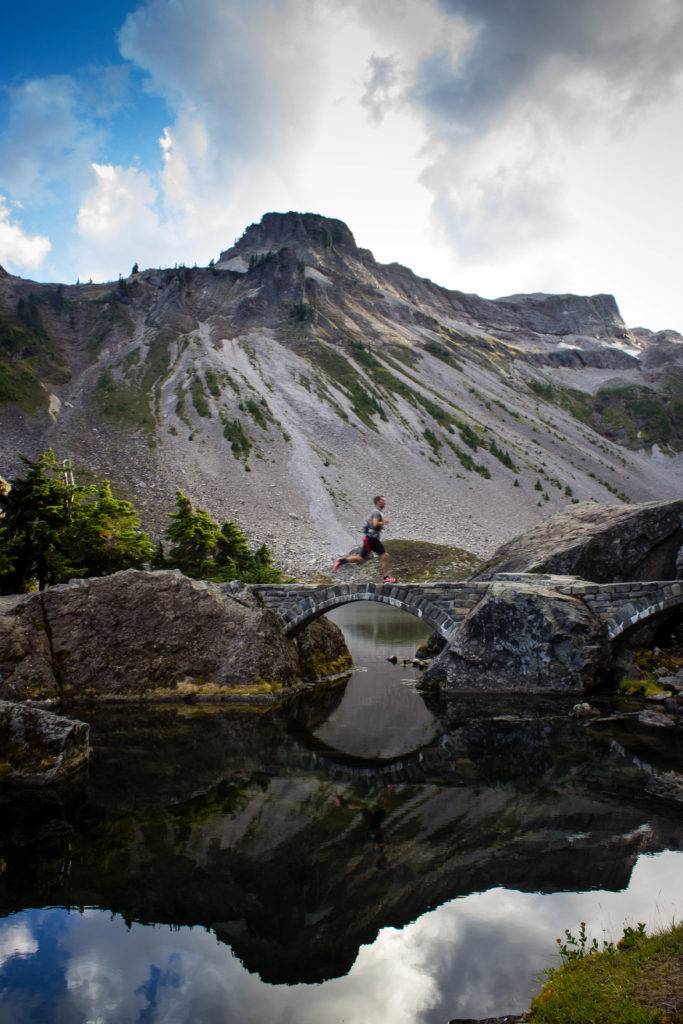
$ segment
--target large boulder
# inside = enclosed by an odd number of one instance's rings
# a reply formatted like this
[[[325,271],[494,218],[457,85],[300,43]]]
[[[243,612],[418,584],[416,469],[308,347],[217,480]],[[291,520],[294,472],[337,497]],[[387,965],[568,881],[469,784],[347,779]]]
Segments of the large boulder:
[[[683,543],[683,498],[670,501],[617,506],[588,503],[577,505],[556,515],[500,547],[474,578],[478,580],[490,580],[499,572],[530,572],[572,575],[598,583],[678,579],[681,575],[677,557]]]
[[[41,709],[6,701],[0,701],[0,784],[43,785],[60,781],[86,766],[90,753],[89,726],[85,723],[65,718]]]
[[[485,596],[468,614],[451,640],[423,677],[423,685],[437,684],[448,690],[464,690],[582,693],[595,685],[607,660],[606,630],[604,626],[582,601],[542,585],[494,582]]]
[[[0,697],[14,700],[33,699],[131,698],[166,699],[197,697],[264,696],[302,676],[302,653],[309,662],[315,647],[315,639],[294,641],[285,636],[280,618],[264,607],[255,593],[233,584],[218,585],[192,580],[176,571],[150,572],[130,570],[106,577],[74,581],[37,594],[5,599],[0,604]],[[331,623],[316,627],[318,641],[326,637],[325,652],[341,657],[343,638]]]

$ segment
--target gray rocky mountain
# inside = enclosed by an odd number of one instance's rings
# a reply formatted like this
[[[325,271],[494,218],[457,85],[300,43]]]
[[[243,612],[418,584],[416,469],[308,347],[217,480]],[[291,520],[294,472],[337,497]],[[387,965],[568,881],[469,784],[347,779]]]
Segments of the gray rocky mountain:
[[[683,479],[683,338],[672,331],[628,330],[610,295],[517,295],[491,300],[437,286],[397,264],[379,265],[342,222],[313,214],[267,214],[209,267],[147,269],[111,284],[44,285],[0,273],[0,473],[10,478],[18,467],[18,452],[34,455],[47,447],[104,476],[141,505],[147,527],[160,533],[178,486],[220,519],[235,519],[254,540],[266,541],[285,568],[300,573],[328,566],[331,554],[353,542],[372,494],[385,491],[390,500],[390,535],[456,545],[486,557],[501,543],[575,500],[640,501],[679,496]]]

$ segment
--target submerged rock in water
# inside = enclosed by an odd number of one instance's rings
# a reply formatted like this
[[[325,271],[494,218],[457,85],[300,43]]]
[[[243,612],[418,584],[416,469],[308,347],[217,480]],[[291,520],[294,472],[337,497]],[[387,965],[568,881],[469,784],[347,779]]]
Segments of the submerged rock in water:
[[[78,771],[86,765],[90,754],[89,727],[86,723],[69,719],[41,709],[0,700],[0,784],[5,783],[40,786],[58,782]]]
[[[486,595],[466,617],[449,643],[425,674],[423,681],[437,683],[449,689],[473,690],[581,692],[592,689],[605,665],[607,654],[605,627],[583,602],[542,585],[511,584],[494,582]]]
[[[256,593],[231,585],[217,585],[191,579],[176,571],[149,572],[130,570],[105,577],[73,581],[38,594],[3,599],[0,605],[0,698],[23,699],[143,698],[148,699],[251,697],[266,697],[305,674],[316,651],[325,662],[349,655],[340,632],[332,623],[316,623],[297,641],[288,639],[278,617],[262,605]]]

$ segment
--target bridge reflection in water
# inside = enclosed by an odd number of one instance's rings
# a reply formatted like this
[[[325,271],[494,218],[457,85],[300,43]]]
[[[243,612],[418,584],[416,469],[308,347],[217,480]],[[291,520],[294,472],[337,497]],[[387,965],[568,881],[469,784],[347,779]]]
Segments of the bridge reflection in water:
[[[406,613],[401,613],[385,605],[349,604],[329,613],[328,617],[343,629],[353,660],[353,672],[340,703],[327,720],[315,730],[314,737],[337,752],[369,760],[391,759],[410,753],[432,742],[442,732],[438,720],[428,709],[414,687],[421,673],[411,665],[416,648],[431,635],[429,626]],[[388,662],[389,657],[396,658],[396,665]]]
[[[439,735],[418,750],[427,734],[417,730],[392,759],[373,764],[345,746],[343,685],[301,698],[275,713],[230,712],[219,706],[83,709],[92,725],[95,754],[88,791],[70,802],[45,794],[40,805],[0,806],[0,914],[19,914],[29,907],[100,908],[141,924],[203,925],[235,953],[230,962],[248,973],[236,1019],[256,1019],[267,986],[317,982],[348,975],[362,947],[375,943],[382,927],[402,927],[451,900],[490,890],[485,915],[468,936],[486,969],[477,983],[478,1003],[470,999],[474,966],[458,941],[468,926],[459,901],[442,908],[453,937],[439,946],[434,925],[425,924],[423,949],[434,949],[436,961],[411,968],[430,985],[441,1020],[462,1008],[466,1017],[523,1008],[555,935],[581,918],[546,921],[541,935],[528,939],[540,905],[539,892],[623,891],[641,854],[681,848],[680,810],[662,784],[681,761],[675,737],[657,736],[656,767],[651,745],[607,722],[601,730],[574,720],[569,713],[573,698],[467,697],[422,707],[401,666],[389,666],[383,659],[400,641],[379,621],[358,627],[378,636],[378,657],[388,678],[355,721],[373,720],[366,742],[375,743],[386,725],[385,752],[394,749],[409,713],[396,694],[407,694]],[[150,986],[131,982],[130,1001],[139,1003],[165,963],[169,986],[197,957],[212,956],[202,930],[194,938],[165,936],[163,957],[149,939]],[[518,967],[497,973],[488,953],[506,932],[506,903],[498,886],[528,894],[528,919],[514,921],[514,935],[505,948]],[[336,1024],[346,1011],[307,1016],[301,1011],[313,990],[300,987],[287,993],[293,1019]],[[125,931],[111,922],[112,948],[103,975],[109,978],[113,963],[130,959]],[[224,1023],[226,1003],[202,1005],[203,1021]],[[660,890],[661,875],[650,894],[671,917],[673,892]],[[420,623],[399,615],[391,628],[402,632]],[[371,995],[354,1019],[375,1019]],[[36,932],[35,949],[49,949],[51,939]],[[182,1006],[183,990],[179,982],[172,992]],[[94,967],[80,962],[81,979]],[[387,956],[387,970],[395,974],[395,959]],[[11,918],[9,927],[20,927],[25,918]],[[328,1003],[340,989],[325,988]],[[86,914],[83,934],[94,927]],[[575,913],[569,901],[561,913]]]

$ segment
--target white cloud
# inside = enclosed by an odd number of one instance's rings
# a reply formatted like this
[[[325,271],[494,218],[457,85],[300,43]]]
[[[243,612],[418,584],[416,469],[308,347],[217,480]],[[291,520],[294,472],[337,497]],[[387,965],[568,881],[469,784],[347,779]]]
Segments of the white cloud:
[[[30,235],[16,221],[11,219],[11,213],[5,198],[0,194],[0,264],[11,271],[26,270],[34,271],[40,269],[51,249],[51,243],[48,237],[41,235]]]
[[[103,160],[101,123],[125,98],[127,74],[110,68],[100,90],[84,88],[81,79],[60,77],[33,80],[12,90],[8,143],[0,155],[0,182],[13,197],[34,201],[74,187],[80,206],[71,261],[83,277],[114,277],[136,260],[142,264],[204,263],[268,210],[312,210],[345,219],[360,242],[385,261],[397,260],[445,285],[491,296],[527,290],[614,291],[630,322],[683,328],[683,315],[675,302],[673,274],[683,222],[678,185],[669,172],[683,157],[680,135],[683,13],[677,0],[578,0],[571,6],[528,0],[509,6],[494,0],[343,0],[148,0],[127,17],[120,34],[121,55],[147,76],[147,89],[163,97],[171,113],[161,135],[158,165],[138,167]],[[626,230],[619,223],[610,196],[620,197]]]
[[[38,942],[34,937],[27,923],[18,923],[0,927],[0,969],[11,958],[17,956],[29,956],[35,954],[38,950]]]
[[[78,215],[79,243],[77,257],[81,278],[111,279],[119,273],[128,274],[131,264],[136,261],[144,265],[154,261],[159,250],[165,248],[166,240],[155,208],[157,192],[149,176],[139,169],[92,163],[93,184],[83,199]]]
[[[0,144],[0,186],[17,199],[36,206],[46,203],[64,202],[69,193],[80,192],[85,185],[90,161],[96,157],[104,142],[103,119],[109,118],[121,108],[129,92],[129,71],[125,65],[88,68],[77,75],[55,75],[33,78],[6,90],[8,123]]]

